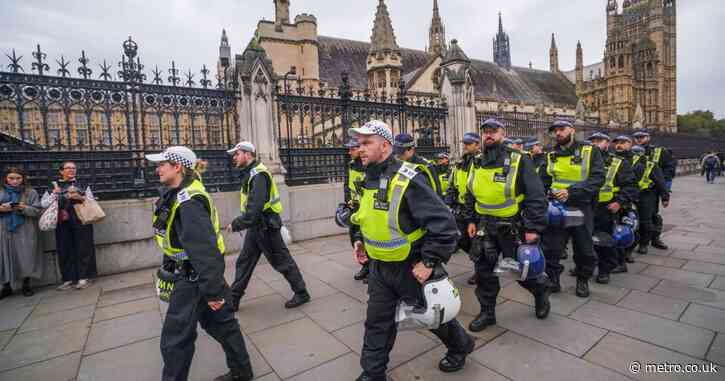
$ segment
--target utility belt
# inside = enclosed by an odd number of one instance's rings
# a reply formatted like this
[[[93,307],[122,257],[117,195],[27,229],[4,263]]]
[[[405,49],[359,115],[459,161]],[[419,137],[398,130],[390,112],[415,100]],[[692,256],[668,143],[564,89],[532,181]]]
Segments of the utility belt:
[[[489,234],[494,235],[501,233],[503,234],[512,233],[518,240],[518,233],[521,231],[522,223],[520,216],[515,216],[506,218],[490,216],[480,216],[477,226],[479,233],[483,232],[484,236]]]
[[[263,211],[258,228],[260,230],[277,230],[281,229],[282,225],[281,217],[276,213]]]
[[[472,245],[469,254],[469,258],[475,263],[483,258],[490,263],[496,263],[498,255],[496,251],[491,249],[496,246],[493,237],[502,238],[509,237],[514,243],[516,247],[521,244],[523,227],[521,218],[517,216],[505,218],[489,216],[481,216],[477,226],[477,232],[472,241]]]
[[[171,294],[177,281],[182,280],[190,282],[197,282],[199,277],[198,273],[193,268],[188,260],[182,261],[168,261],[157,270],[157,283],[156,281],[157,294],[162,301],[169,302]]]

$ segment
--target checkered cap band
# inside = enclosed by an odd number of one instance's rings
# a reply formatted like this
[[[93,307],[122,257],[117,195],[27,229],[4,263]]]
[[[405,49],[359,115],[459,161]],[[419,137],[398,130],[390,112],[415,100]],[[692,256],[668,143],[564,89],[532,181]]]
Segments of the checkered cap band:
[[[182,156],[172,152],[166,152],[165,155],[168,161],[174,162],[180,164],[185,167],[189,169],[193,169],[194,165],[190,160]]]
[[[378,120],[371,120],[361,127],[351,129],[352,134],[369,135],[377,135],[387,140],[391,145],[394,144],[394,138],[392,132],[390,128],[385,122]]]
[[[146,159],[153,162],[157,162],[168,161],[180,164],[186,168],[193,169],[196,164],[197,158],[193,151],[183,146],[173,146],[175,147],[170,147],[161,153],[146,155]]]

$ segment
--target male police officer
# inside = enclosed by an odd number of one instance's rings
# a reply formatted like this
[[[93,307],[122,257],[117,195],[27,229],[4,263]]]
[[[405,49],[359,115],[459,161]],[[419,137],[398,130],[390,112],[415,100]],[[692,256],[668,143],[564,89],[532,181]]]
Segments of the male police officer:
[[[573,242],[574,259],[577,270],[576,296],[588,298],[589,292],[588,280],[593,274],[596,261],[593,251],[593,242],[592,237],[594,220],[592,207],[604,182],[605,175],[603,162],[600,152],[589,145],[575,140],[575,128],[569,120],[558,119],[548,129],[555,136],[556,144],[547,155],[547,169],[540,174],[545,187],[555,199],[564,204],[567,209],[575,208],[580,210],[584,217],[584,225],[563,227],[549,226],[543,236],[543,244],[546,260],[546,270],[552,283],[552,293],[561,291],[559,277],[563,269],[559,262],[567,242],[571,238]]]
[[[669,202],[670,196],[663,171],[657,163],[646,156],[646,149],[640,146],[636,146],[631,149],[635,155],[633,159],[633,165],[635,169],[635,175],[638,181],[639,195],[638,209],[640,224],[640,234],[639,245],[637,252],[644,255],[648,253],[648,247],[652,239],[656,236],[658,229],[655,221],[656,215],[660,200],[665,208],[669,206]]]
[[[606,174],[604,184],[600,190],[597,198],[597,202],[594,212],[594,235],[599,238],[603,234],[602,241],[595,242],[594,248],[598,258],[598,273],[595,282],[604,284],[609,283],[611,273],[619,264],[617,249],[613,245],[612,236],[618,215],[624,210],[629,209],[637,197],[636,179],[629,162],[609,153],[610,137],[604,133],[598,132],[589,137],[589,141],[600,150],[605,166]]]
[[[467,224],[463,215],[469,172],[475,158],[481,152],[481,139],[479,133],[468,132],[465,133],[462,141],[463,145],[463,155],[460,160],[456,163],[451,174],[450,182],[451,184],[445,198],[445,202],[453,212],[458,228],[460,235],[458,242],[458,248],[468,254],[471,246],[471,240],[467,233]],[[472,285],[477,281],[475,273],[467,282]]]
[[[638,180],[644,171],[644,166],[640,164],[636,166],[634,164],[634,156],[631,150],[632,148],[632,140],[629,136],[621,135],[612,140],[613,145],[614,143],[616,155],[629,165],[632,169],[635,183],[635,197],[631,201],[633,205],[637,205],[639,201],[639,193]],[[618,266],[611,270],[611,273],[625,273],[628,271],[626,263],[634,263],[634,260],[631,255],[635,247],[636,243],[628,248],[619,250],[618,261]],[[639,235],[639,228],[636,234]]]
[[[227,227],[227,231],[238,231],[247,230],[241,252],[236,263],[235,279],[231,287],[231,301],[235,311],[239,309],[239,303],[244,294],[262,252],[272,267],[283,275],[289,283],[294,293],[294,297],[285,303],[285,308],[293,308],[308,302],[310,297],[301,273],[282,238],[280,230],[282,226],[281,218],[282,206],[279,192],[271,174],[264,165],[256,159],[256,150],[253,143],[244,141],[227,151],[232,156],[236,167],[242,169],[242,187],[240,193],[240,206],[242,215],[238,217]]]
[[[524,142],[522,138],[511,138],[511,148],[518,151],[523,151],[524,146]]]
[[[351,159],[347,166],[345,176],[344,201],[354,212],[359,204],[359,196],[357,193],[356,184],[363,179],[365,169],[359,157],[359,144],[356,139],[352,138],[344,145],[348,149],[348,153]],[[365,284],[369,270],[367,264],[363,264],[360,270],[354,276],[354,280],[362,280]],[[351,244],[354,244],[353,237],[356,226],[352,224],[349,230]]]
[[[664,147],[655,146],[650,144],[651,136],[647,130],[640,130],[632,134],[636,144],[642,146],[645,150],[645,154],[649,160],[653,161],[661,168],[665,179],[667,192],[671,191],[672,182],[676,174],[677,161],[674,158],[671,151]],[[654,229],[651,239],[651,245],[657,249],[666,250],[668,249],[667,245],[661,240],[661,235],[663,228],[663,220],[659,212],[659,204],[655,204]]]
[[[543,146],[538,139],[534,138],[534,139],[528,142],[524,145],[524,149],[528,152],[531,158],[535,168],[536,172],[539,173],[545,167],[546,163],[546,155],[544,152]]]
[[[436,171],[435,165],[428,160],[418,155],[416,151],[416,145],[413,137],[406,133],[401,133],[395,137],[394,144],[394,149],[396,157],[400,160],[414,164],[417,168],[427,176],[433,189],[437,194],[442,195],[438,177]]]
[[[437,164],[435,168],[441,188],[441,194],[445,199],[448,189],[450,185],[450,178],[451,174],[450,159],[448,153],[442,152],[437,155]]]
[[[520,243],[535,244],[539,242],[540,234],[546,229],[548,204],[543,186],[528,156],[513,148],[504,147],[502,143],[505,134],[504,125],[494,119],[487,119],[482,126],[485,149],[474,161],[469,177],[464,214],[468,223],[467,232],[469,238],[482,241],[471,249],[471,255],[475,260],[475,274],[477,278],[476,294],[481,307],[481,313],[468,325],[471,331],[478,332],[496,323],[495,312],[496,299],[500,289],[499,279],[493,272],[498,260],[499,254],[503,253],[504,257],[515,258],[517,249]],[[550,309],[547,276],[543,274],[537,279],[518,282],[534,295],[536,315],[539,319],[547,318]],[[477,236],[479,230],[485,233],[482,238]]]
[[[410,304],[419,304],[423,297],[421,285],[430,277],[434,268],[449,259],[456,246],[457,232],[453,216],[431,187],[427,175],[420,175],[419,167],[395,159],[392,154],[393,137],[389,127],[383,121],[370,121],[362,127],[351,130],[351,134],[357,136],[360,143],[361,158],[366,167],[365,179],[362,190],[359,210],[351,217],[351,223],[360,225],[360,234],[357,238],[353,254],[358,262],[370,261],[368,292],[369,297],[365,327],[365,336],[360,360],[363,371],[357,381],[384,381],[390,352],[394,344],[397,332],[396,321],[396,309],[401,299]],[[449,349],[438,365],[443,372],[453,372],[463,368],[467,355],[473,350],[474,341],[454,318],[433,331]]]

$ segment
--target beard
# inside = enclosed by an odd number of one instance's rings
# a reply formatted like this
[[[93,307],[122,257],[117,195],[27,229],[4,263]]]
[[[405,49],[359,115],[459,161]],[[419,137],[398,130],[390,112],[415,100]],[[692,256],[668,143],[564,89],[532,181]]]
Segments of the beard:
[[[561,138],[557,137],[556,140],[557,140],[557,144],[564,146],[567,145],[571,142],[573,138],[573,134],[569,134],[568,136]]]

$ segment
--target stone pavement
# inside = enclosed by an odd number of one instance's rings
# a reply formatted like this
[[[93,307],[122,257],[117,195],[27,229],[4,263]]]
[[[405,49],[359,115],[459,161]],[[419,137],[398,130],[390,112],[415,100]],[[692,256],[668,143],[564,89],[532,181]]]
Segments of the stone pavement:
[[[685,177],[676,180],[672,207],[664,212],[667,225],[665,239],[672,249],[637,257],[628,274],[616,274],[609,285],[592,284],[592,297],[585,299],[574,297],[574,278],[563,275],[564,292],[552,297],[552,315],[542,322],[533,317],[532,297],[515,283],[505,282],[496,312],[499,324],[478,334],[477,348],[464,371],[446,377],[435,368],[445,350],[438,340],[428,332],[407,332],[400,334],[391,357],[390,377],[396,381],[453,380],[656,380],[724,380],[725,374],[725,249],[724,184],[706,185],[701,177]],[[101,278],[92,287],[82,291],[58,292],[52,289],[41,290],[33,297],[13,296],[0,302],[0,380],[86,381],[95,380],[160,380],[159,334],[165,306],[155,297],[152,269]],[[352,380],[360,373],[359,360],[367,295],[365,287],[351,278],[358,266],[353,265],[346,235],[292,244],[291,249],[306,278],[314,301],[296,310],[285,310],[282,303],[291,295],[287,283],[264,260],[259,264],[238,315],[258,380]],[[201,331],[191,373],[191,380],[208,380],[227,371],[220,347]],[[472,288],[465,283],[472,267],[464,254],[456,254],[447,268],[463,292],[464,307],[459,319],[466,325],[479,310]],[[644,373],[644,363],[703,364],[716,363],[720,373],[682,374]],[[235,257],[228,256],[226,277],[231,282]],[[643,371],[635,375],[628,370],[632,361],[641,362]]]

